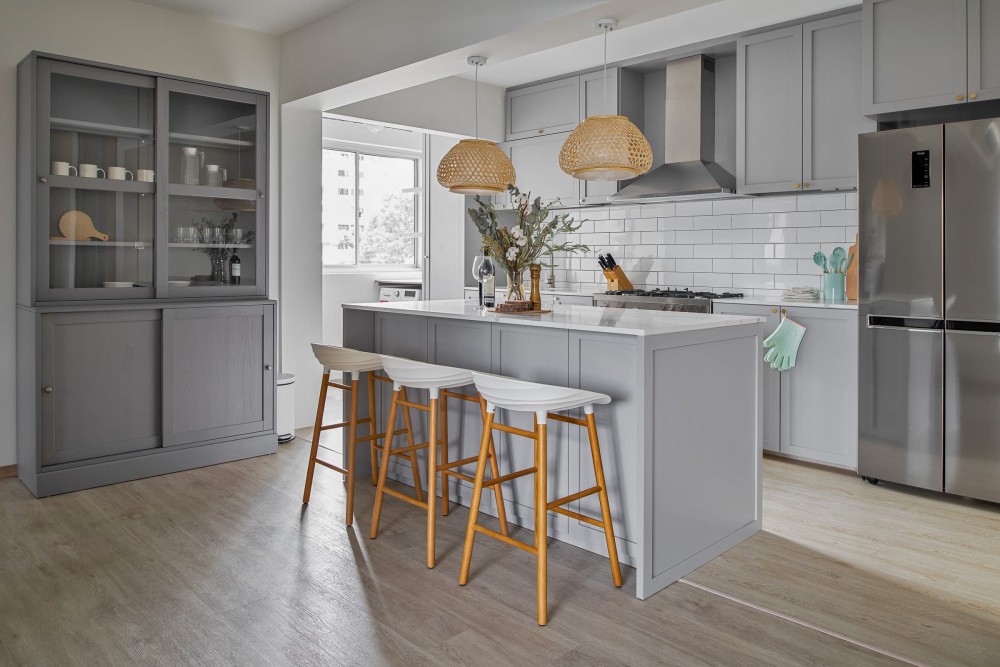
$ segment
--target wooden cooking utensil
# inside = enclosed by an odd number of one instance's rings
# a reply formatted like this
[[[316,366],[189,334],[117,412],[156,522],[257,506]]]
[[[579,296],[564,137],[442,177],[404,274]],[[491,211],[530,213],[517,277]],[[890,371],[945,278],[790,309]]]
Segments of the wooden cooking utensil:
[[[58,225],[59,229],[63,236],[69,239],[80,240],[87,240],[94,238],[103,241],[108,241],[110,237],[106,234],[98,231],[95,227],[93,221],[89,215],[84,212],[77,210],[72,210],[63,214],[60,219]]]
[[[848,256],[854,258],[847,267],[846,276],[846,280],[845,295],[848,300],[858,300],[858,265],[859,263],[857,255],[858,249],[858,235],[856,235],[855,243],[851,245],[848,251]]]

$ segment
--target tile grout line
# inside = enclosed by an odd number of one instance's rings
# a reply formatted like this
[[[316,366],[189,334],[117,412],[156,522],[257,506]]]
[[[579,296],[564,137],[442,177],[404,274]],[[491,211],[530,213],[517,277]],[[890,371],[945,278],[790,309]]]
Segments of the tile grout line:
[[[685,578],[680,578],[679,582],[742,605],[832,637],[916,667],[930,667],[926,664],[862,641],[853,639],[842,634],[789,615],[728,594],[708,586],[696,583]]]

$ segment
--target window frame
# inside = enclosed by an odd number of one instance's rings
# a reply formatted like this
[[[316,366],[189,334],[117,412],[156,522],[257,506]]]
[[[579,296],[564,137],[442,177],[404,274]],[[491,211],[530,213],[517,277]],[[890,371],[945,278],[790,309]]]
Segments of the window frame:
[[[327,140],[322,141],[322,150],[329,150],[353,153],[355,162],[354,183],[355,216],[354,253],[355,260],[353,264],[323,264],[323,271],[333,273],[385,271],[413,271],[422,269],[421,245],[423,241],[423,231],[422,176],[425,158],[423,151],[389,147],[355,142]],[[414,214],[413,240],[414,244],[414,264],[364,264],[358,262],[360,222],[360,167],[360,159],[362,155],[377,157],[410,159],[414,164],[414,178],[413,182]]]

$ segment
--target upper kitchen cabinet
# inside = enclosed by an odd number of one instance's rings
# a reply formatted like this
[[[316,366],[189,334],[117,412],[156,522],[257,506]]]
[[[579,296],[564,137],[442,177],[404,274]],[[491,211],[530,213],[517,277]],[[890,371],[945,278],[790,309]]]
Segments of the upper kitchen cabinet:
[[[852,189],[857,186],[857,135],[875,128],[862,114],[860,90],[860,66],[861,20],[857,12],[759,34],[738,40],[737,53],[737,188],[741,194]]]
[[[573,130],[579,122],[580,94],[580,77],[572,77],[506,92],[506,140],[513,140]]]
[[[996,99],[1000,98],[1000,0],[967,0],[968,72],[968,97],[971,101]]]
[[[609,67],[606,79],[603,70],[580,76],[580,121],[590,116],[601,115],[624,115],[639,127],[643,126],[644,115],[643,108],[644,104],[643,83],[641,75],[630,70]],[[600,204],[607,203],[608,197],[618,191],[619,181],[579,181],[579,204]]]
[[[961,103],[974,91],[967,77],[967,32],[988,26],[977,20],[974,29],[971,12],[967,21],[967,0],[865,0],[862,7],[863,19],[863,83],[862,92],[864,114],[872,115]],[[976,39],[978,48],[974,60],[999,48],[1000,34],[994,31],[989,39]],[[997,0],[974,1],[977,16],[984,13],[987,19],[996,22]],[[985,68],[985,74],[996,82],[1000,61],[995,61]],[[985,12],[979,11],[982,5],[988,7]]]
[[[517,186],[525,193],[530,192],[532,197],[541,197],[544,203],[559,200],[560,206],[574,206],[579,198],[579,181],[563,171],[559,165],[559,154],[568,133],[563,133],[509,142],[506,147],[517,175]]]

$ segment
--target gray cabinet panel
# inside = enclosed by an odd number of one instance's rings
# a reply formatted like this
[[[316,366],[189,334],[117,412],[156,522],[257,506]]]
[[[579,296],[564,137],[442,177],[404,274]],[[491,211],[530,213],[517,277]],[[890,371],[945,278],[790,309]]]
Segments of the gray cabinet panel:
[[[606,87],[603,70],[589,74],[580,76],[580,116],[581,120],[593,115],[617,115],[622,112],[619,107],[620,87],[619,77],[622,72],[615,67],[607,70]],[[580,203],[605,203],[608,197],[618,191],[618,181],[580,181]],[[640,123],[641,119],[632,122]]]
[[[800,184],[802,166],[802,26],[793,26],[738,40],[737,52],[737,188],[742,194],[795,190]]]
[[[1000,98],[1000,0],[967,0],[968,68],[968,93],[970,101],[978,101]]]
[[[803,29],[803,154],[802,171],[803,189],[857,188],[857,134],[874,130],[874,125],[863,116],[861,105],[861,26],[860,12],[804,24]]]
[[[46,314],[41,319],[41,418],[41,465],[48,465],[160,447],[161,322],[159,310]]]
[[[164,435],[166,445],[176,445],[260,432],[273,428],[273,307],[256,305],[189,308],[165,310],[164,363],[165,370]]]
[[[569,78],[507,92],[507,126],[506,137],[508,141],[523,138],[573,130],[579,122],[579,76]]]
[[[967,86],[966,65],[966,0],[865,0],[862,7],[863,15],[863,96],[864,114],[869,115],[952,104],[964,101]]]
[[[581,182],[564,172],[559,165],[559,153],[568,134],[562,133],[511,142],[508,146],[510,157],[517,174],[517,185],[524,192],[530,191],[533,198],[537,196],[542,198],[543,202],[549,202],[557,199],[565,206],[572,206],[578,202]]]
[[[793,456],[854,469],[857,465],[858,404],[857,399],[858,375],[858,359],[857,314],[852,310],[841,310],[801,307],[786,309],[787,316],[808,328],[798,351],[795,368],[781,373],[781,453]]]

